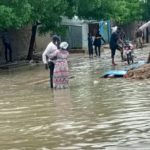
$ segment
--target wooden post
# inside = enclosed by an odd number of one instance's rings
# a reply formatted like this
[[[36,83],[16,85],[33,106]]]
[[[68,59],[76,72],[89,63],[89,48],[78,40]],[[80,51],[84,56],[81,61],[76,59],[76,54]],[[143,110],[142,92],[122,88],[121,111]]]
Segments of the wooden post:
[[[147,63],[150,63],[150,52],[148,58]]]
[[[146,31],[146,43],[149,43],[149,28],[147,26]]]

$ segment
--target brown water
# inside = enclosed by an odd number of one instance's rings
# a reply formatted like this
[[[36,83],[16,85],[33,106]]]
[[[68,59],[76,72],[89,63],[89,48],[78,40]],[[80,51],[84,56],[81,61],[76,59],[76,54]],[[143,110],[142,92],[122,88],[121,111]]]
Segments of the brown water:
[[[96,58],[90,61],[87,57],[81,56],[77,56],[71,59],[70,72],[74,78],[70,79],[70,89],[53,91],[49,89],[48,78],[48,72],[44,69],[42,65],[32,66],[25,68],[7,70],[0,73],[0,150],[94,150],[115,150],[134,149],[139,150],[144,149],[150,149],[150,81],[148,80],[141,81],[122,79],[103,79],[97,80],[104,71],[111,69],[109,57],[107,53],[103,53],[102,59]],[[123,65],[118,58],[120,65],[113,69],[121,68]],[[144,57],[147,52],[140,52],[144,55],[138,55]]]

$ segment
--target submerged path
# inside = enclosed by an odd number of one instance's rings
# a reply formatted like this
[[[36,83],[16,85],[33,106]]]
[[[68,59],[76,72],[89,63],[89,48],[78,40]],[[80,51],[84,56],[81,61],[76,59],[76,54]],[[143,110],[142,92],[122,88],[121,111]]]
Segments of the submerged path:
[[[3,150],[104,150],[133,150],[150,149],[150,100],[150,81],[148,80],[139,81],[135,80],[119,79],[99,79],[100,76],[106,71],[111,69],[119,69],[125,66],[124,62],[120,62],[120,55],[117,51],[116,59],[118,64],[115,68],[111,67],[110,50],[105,50],[102,54],[102,58],[96,58],[89,60],[88,56],[83,54],[77,55],[71,55],[70,60],[70,76],[75,77],[70,79],[70,88],[65,90],[60,90],[54,91],[49,88],[48,78],[49,76],[48,71],[45,70],[43,65],[31,66],[16,69],[12,68],[9,70],[1,70],[0,75],[0,149]],[[136,50],[136,61],[146,59],[148,52],[146,48],[143,50]]]

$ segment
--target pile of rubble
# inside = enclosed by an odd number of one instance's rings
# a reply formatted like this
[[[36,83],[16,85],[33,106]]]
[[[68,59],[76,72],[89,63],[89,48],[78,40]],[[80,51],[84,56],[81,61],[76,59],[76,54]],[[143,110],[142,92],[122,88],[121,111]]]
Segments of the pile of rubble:
[[[128,77],[134,79],[146,79],[150,78],[150,53],[147,61],[147,64],[144,65],[137,69],[132,70],[128,71],[127,76]]]
[[[141,67],[140,68],[128,71],[127,76],[128,78],[137,79],[146,79],[150,78],[150,64],[146,64]]]

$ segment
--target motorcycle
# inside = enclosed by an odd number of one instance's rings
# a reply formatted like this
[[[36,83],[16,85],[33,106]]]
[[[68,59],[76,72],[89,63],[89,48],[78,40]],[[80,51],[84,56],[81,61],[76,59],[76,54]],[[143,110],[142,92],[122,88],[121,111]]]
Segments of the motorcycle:
[[[132,63],[133,65],[134,61],[134,50],[133,52],[134,48],[134,44],[133,46],[132,42],[128,41],[129,42],[125,42],[123,46],[123,52],[124,60],[126,60],[128,64],[128,65]]]

